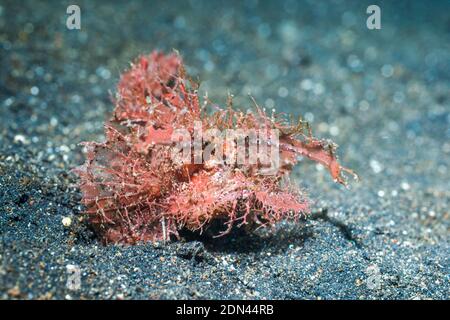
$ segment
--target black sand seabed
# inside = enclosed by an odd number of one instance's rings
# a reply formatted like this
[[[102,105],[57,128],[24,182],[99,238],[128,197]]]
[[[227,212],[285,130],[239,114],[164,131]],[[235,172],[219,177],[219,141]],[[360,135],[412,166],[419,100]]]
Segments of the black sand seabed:
[[[221,5],[212,1],[114,4],[98,1],[77,1],[82,10],[82,31],[70,31],[65,28],[67,2],[0,1],[0,298],[51,299],[209,298],[282,299],[350,299],[449,299],[449,289],[450,112],[450,26],[448,1],[382,1],[382,30],[370,32],[365,25],[367,1],[261,1],[225,2]],[[306,161],[299,166],[295,178],[314,201],[311,217],[296,225],[283,223],[275,229],[247,235],[238,232],[226,238],[212,239],[187,235],[180,241],[167,244],[144,244],[136,246],[102,246],[79,219],[81,210],[76,180],[69,170],[84,161],[80,141],[102,139],[103,123],[113,108],[108,94],[131,59],[155,48],[180,51],[191,73],[203,79],[202,87],[216,103],[224,104],[228,90],[236,95],[235,104],[245,109],[252,105],[246,94],[251,93],[261,105],[310,119],[317,136],[331,138],[340,145],[339,153],[342,163],[356,170],[363,179],[347,190],[333,183],[325,171]],[[68,265],[77,265],[81,271],[81,289],[73,291],[66,286]],[[69,227],[62,226],[63,217],[73,220]]]

